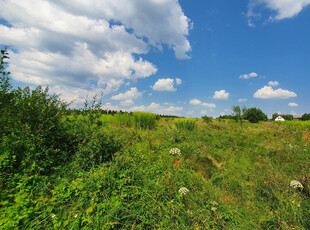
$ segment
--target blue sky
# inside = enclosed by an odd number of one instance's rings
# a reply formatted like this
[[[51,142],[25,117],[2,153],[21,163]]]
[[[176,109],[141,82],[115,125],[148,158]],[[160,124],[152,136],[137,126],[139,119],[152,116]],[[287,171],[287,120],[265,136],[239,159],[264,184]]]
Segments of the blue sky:
[[[69,0],[36,0],[2,0],[0,16],[0,45],[8,45],[11,58],[9,68],[14,85],[19,86],[49,85],[51,93],[57,93],[66,101],[74,101],[72,107],[81,107],[85,98],[102,93],[103,108],[133,111],[146,111],[190,117],[200,117],[205,114],[216,117],[222,114],[232,114],[231,107],[237,105],[260,108],[270,116],[276,112],[299,115],[310,112],[309,90],[310,66],[310,0],[234,0],[183,0],[179,1],[171,0],[118,0],[114,1],[100,0],[77,1]]]

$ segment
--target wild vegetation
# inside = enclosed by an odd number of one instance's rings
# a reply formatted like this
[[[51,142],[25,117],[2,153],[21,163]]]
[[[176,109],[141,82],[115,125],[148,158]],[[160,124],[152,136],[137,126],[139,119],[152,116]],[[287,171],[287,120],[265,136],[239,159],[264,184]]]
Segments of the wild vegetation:
[[[62,102],[57,96],[48,94],[48,89],[12,88],[6,71],[2,69],[0,86],[0,187],[0,229],[7,229],[155,229],[310,229],[310,121],[265,122],[255,123],[243,122],[243,129],[234,120],[167,118],[160,118],[154,114],[144,113],[132,113],[102,114],[100,105],[95,99],[78,112],[68,111],[68,105]]]

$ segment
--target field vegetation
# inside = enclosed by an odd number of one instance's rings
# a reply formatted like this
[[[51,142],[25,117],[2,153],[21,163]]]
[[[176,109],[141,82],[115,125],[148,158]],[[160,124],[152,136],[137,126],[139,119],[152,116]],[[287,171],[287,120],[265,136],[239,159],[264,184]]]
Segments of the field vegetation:
[[[244,121],[242,127],[234,120],[226,119],[205,119],[161,118],[155,114],[137,112],[131,113],[104,114],[95,99],[87,104],[79,111],[68,110],[68,105],[62,102],[57,96],[48,94],[48,89],[13,88],[6,73],[3,70],[0,82],[0,229],[204,229],[310,229],[310,121],[263,122],[255,123]]]

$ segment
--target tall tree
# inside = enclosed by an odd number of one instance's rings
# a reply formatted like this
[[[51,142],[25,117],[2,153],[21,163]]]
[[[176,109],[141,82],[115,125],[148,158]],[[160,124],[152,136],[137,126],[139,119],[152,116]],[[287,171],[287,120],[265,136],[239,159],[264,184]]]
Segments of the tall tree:
[[[233,115],[235,116],[236,120],[240,122],[241,127],[243,130],[243,123],[244,115],[246,111],[247,110],[245,106],[241,109],[240,106],[232,106],[233,113],[234,113]]]

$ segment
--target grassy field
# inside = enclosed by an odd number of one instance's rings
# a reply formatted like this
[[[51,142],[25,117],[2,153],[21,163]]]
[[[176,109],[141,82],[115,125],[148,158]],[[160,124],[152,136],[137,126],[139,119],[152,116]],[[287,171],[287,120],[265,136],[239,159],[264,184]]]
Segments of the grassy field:
[[[225,120],[206,123],[199,119],[180,119],[158,118],[154,115],[145,113],[102,115],[88,113],[80,115],[67,115],[61,118],[61,123],[67,138],[64,142],[70,151],[70,157],[60,161],[44,171],[38,161],[33,161],[30,172],[1,173],[0,210],[0,229],[137,229],[310,229],[310,122],[265,122],[257,124],[244,123],[242,130],[236,121]],[[9,148],[25,137],[21,137],[7,144],[4,137],[1,143],[1,151]],[[304,188],[295,188],[289,185],[292,180],[298,180]],[[2,156],[2,165],[6,158]]]

